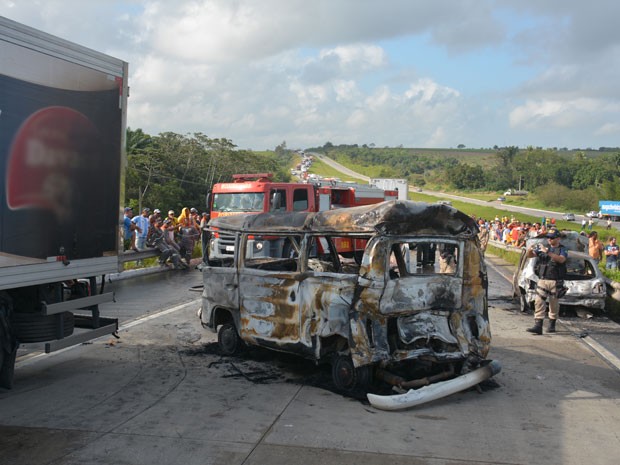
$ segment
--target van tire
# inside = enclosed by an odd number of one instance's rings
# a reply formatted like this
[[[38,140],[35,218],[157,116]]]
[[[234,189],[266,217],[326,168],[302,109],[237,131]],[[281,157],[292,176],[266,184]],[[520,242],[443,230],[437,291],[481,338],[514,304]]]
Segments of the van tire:
[[[226,323],[219,328],[218,333],[218,345],[222,355],[230,356],[240,353],[243,343],[238,334],[234,324],[230,323]]]
[[[57,331],[58,319],[61,314],[47,315],[28,313],[14,313],[12,320],[13,329],[17,339],[21,343],[31,343],[48,341],[57,339]],[[70,312],[63,312],[63,333],[65,338],[73,333],[75,325],[74,315]]]
[[[346,392],[350,392],[361,389],[366,390],[369,386],[372,379],[372,366],[366,366],[355,368],[350,355],[336,355],[332,363],[332,379],[334,384],[337,389]]]

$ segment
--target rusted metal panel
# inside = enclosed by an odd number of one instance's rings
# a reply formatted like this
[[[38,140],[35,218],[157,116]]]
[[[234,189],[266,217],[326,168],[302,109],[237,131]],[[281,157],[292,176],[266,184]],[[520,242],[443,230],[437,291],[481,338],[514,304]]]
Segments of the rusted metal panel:
[[[342,232],[368,234],[373,234],[378,231],[390,235],[423,234],[455,236],[461,235],[470,236],[477,234],[477,225],[473,219],[452,207],[445,205],[395,200],[364,206],[331,210],[315,213],[286,213],[286,221],[282,221],[282,213],[268,213],[256,215],[239,215],[213,218],[208,225],[214,228],[248,232],[272,232],[281,231],[300,232],[320,231],[324,233],[333,232]]]

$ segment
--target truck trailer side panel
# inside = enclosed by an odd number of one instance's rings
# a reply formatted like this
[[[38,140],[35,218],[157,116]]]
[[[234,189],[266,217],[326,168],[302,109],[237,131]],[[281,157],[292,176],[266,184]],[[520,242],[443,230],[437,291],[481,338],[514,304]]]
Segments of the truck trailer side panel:
[[[0,191],[0,387],[11,388],[16,354],[20,344],[45,342],[47,352],[115,332],[119,322],[99,315],[98,304],[114,299],[113,293],[98,293],[96,277],[119,270],[120,229],[122,197],[127,93],[127,63],[117,59],[4,18],[0,16],[0,178],[3,182]]]
[[[108,272],[118,271],[118,263],[108,258],[118,256],[118,236],[121,172],[125,122],[126,82],[126,63],[91,50],[68,43],[0,17],[0,176],[4,181],[4,188],[0,193],[0,274],[13,275],[15,267],[33,266],[32,271],[41,272],[51,257],[64,256],[70,270],[73,262],[85,259],[94,264],[93,259],[107,257],[95,266],[97,273],[101,273],[101,262]],[[77,277],[85,272],[82,265]]]

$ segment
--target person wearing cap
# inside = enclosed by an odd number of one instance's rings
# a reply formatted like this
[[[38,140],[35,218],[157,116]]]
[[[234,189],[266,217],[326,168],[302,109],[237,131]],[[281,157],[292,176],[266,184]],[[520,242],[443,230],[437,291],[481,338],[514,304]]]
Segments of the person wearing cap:
[[[146,239],[148,235],[149,229],[149,217],[150,209],[145,207],[142,211],[141,215],[133,216],[132,221],[137,227],[137,231],[135,242],[135,246],[137,250],[144,250],[146,247]]]
[[[551,333],[556,332],[556,321],[559,315],[559,298],[564,290],[563,281],[566,274],[566,261],[568,257],[568,249],[560,243],[560,232],[552,227],[545,235],[548,241],[548,246],[539,243],[527,249],[527,258],[537,257],[537,262],[535,266],[535,272],[539,278],[536,289],[535,308],[535,319],[534,326],[527,328],[528,332],[538,335],[543,334],[543,322],[545,317],[546,303],[549,303],[549,325],[547,331]]]
[[[123,226],[123,230],[124,248],[125,251],[130,249],[136,250],[135,245],[135,231],[139,229],[136,224],[132,222],[133,211],[131,207],[126,207],[124,210]]]
[[[199,228],[200,223],[200,219],[199,214],[197,209],[192,207],[191,209],[190,207],[190,216],[195,227]]]

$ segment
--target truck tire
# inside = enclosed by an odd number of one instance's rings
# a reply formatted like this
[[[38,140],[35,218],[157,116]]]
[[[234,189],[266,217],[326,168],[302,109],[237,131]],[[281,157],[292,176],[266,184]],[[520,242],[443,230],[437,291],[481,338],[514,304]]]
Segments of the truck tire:
[[[15,362],[18,345],[11,322],[13,313],[13,303],[11,297],[4,291],[0,293],[0,388],[4,388],[8,389],[12,388]]]
[[[17,340],[21,343],[28,343],[41,342],[58,339],[57,332],[58,319],[63,315],[63,333],[65,337],[72,334],[75,326],[74,315],[70,312],[63,312],[65,313],[54,315],[47,315],[24,313],[14,313],[12,322]]]
[[[11,389],[13,385],[15,363],[17,352],[18,346],[16,345],[14,349],[10,354],[1,349],[0,350],[0,388]]]

